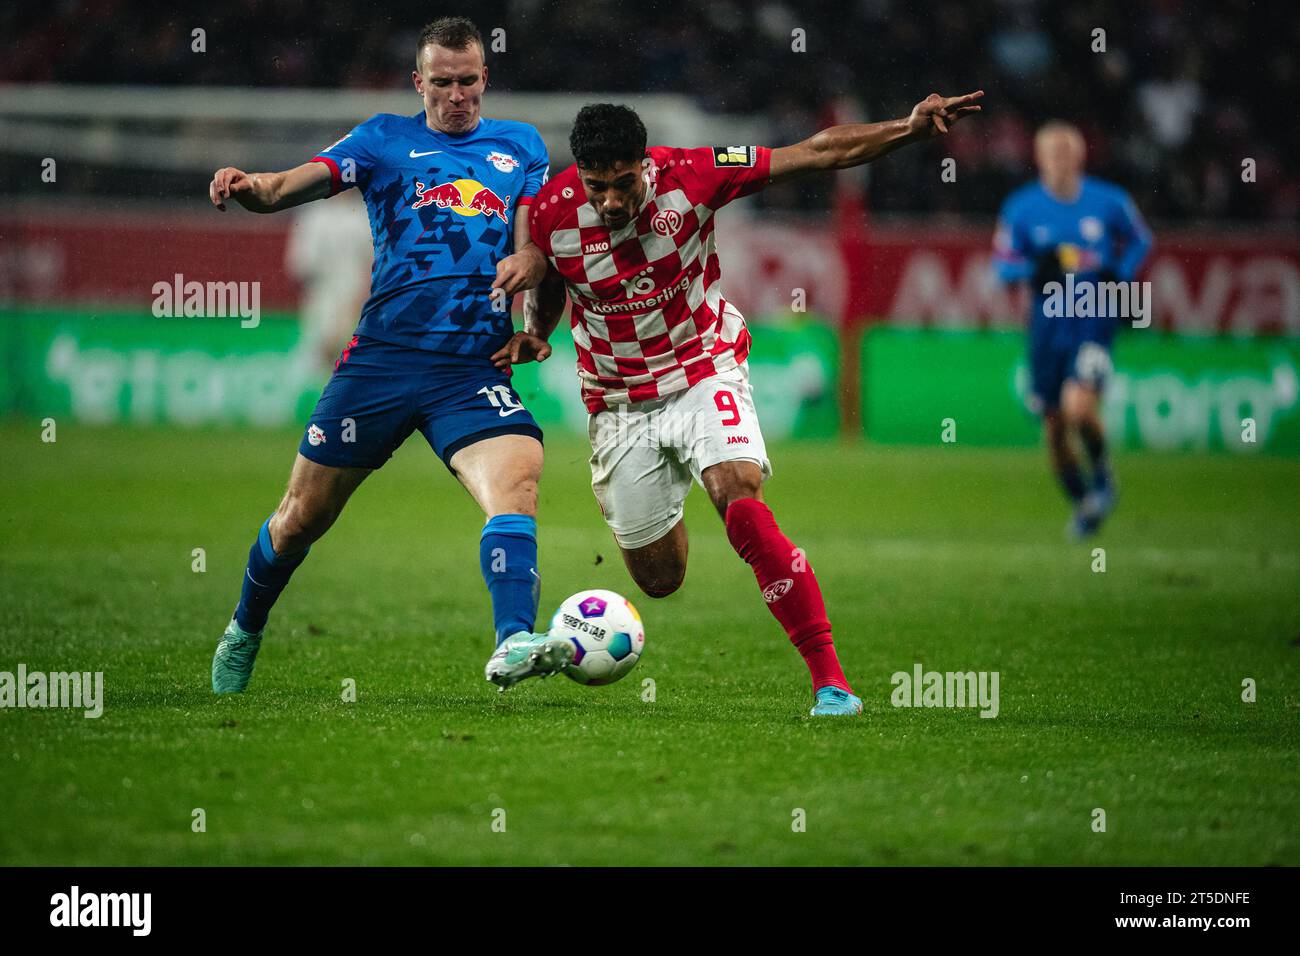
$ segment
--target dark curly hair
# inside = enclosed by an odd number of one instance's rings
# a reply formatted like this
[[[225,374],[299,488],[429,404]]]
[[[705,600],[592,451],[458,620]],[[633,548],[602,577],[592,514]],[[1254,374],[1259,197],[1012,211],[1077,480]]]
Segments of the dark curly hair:
[[[645,153],[647,138],[646,129],[637,114],[627,106],[604,103],[586,105],[578,112],[569,140],[570,149],[578,166],[587,169],[607,169],[622,161],[640,162]]]

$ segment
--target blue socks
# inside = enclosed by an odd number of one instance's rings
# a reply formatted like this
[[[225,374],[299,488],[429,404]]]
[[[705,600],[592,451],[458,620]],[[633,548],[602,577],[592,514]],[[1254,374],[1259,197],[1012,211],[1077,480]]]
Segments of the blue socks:
[[[269,613],[294,571],[306,556],[310,548],[293,555],[277,555],[272,546],[268,519],[261,526],[256,540],[251,547],[240,599],[234,615],[237,625],[247,633],[257,633],[264,629]]]
[[[1089,457],[1092,469],[1093,486],[1097,491],[1106,492],[1110,490],[1111,481],[1109,464],[1104,436],[1091,427],[1080,428],[1080,437]]]
[[[509,514],[492,517],[483,528],[480,544],[480,567],[491,597],[497,645],[520,631],[532,632],[535,622],[540,593],[540,577],[537,571],[536,521],[532,516]],[[250,551],[239,603],[233,617],[244,632],[257,633],[264,629],[271,609],[296,569],[305,558],[310,548],[296,554],[277,554],[272,547],[268,519],[262,526]]]
[[[1080,503],[1086,494],[1086,487],[1077,462],[1072,461],[1058,466],[1057,475],[1060,482],[1068,497],[1076,504]]]
[[[482,530],[480,545],[480,567],[492,601],[496,640],[498,646],[507,638],[521,631],[532,632],[535,622],[540,593],[540,577],[537,571],[536,519],[530,516],[514,514],[492,516]]]

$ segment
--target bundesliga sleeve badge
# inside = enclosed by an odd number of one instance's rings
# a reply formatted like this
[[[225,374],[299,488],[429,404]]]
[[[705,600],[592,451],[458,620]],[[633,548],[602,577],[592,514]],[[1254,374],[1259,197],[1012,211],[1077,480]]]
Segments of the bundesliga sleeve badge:
[[[712,146],[715,167],[754,167],[756,158],[756,149],[752,146],[747,147],[741,146]]]

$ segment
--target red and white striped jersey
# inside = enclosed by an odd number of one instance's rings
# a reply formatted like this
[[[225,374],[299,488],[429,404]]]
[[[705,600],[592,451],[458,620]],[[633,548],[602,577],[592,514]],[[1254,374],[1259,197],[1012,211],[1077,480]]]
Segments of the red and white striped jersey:
[[[530,208],[530,234],[564,279],[572,306],[571,326],[577,352],[582,395],[589,411],[665,397],[744,362],[751,342],[742,314],[722,296],[714,236],[714,213],[732,200],[755,192],[768,184],[771,150],[765,147],[734,147],[649,148],[647,196],[639,217],[615,232],[604,226],[585,196],[575,165],[543,185]]]

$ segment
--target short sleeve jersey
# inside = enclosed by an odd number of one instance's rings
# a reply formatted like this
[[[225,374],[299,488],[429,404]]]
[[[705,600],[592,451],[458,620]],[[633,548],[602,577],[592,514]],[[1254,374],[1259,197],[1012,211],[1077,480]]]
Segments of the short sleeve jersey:
[[[479,356],[490,355],[513,334],[510,311],[494,309],[490,291],[498,261],[513,252],[513,217],[530,203],[547,179],[548,155],[537,129],[525,123],[483,117],[473,131],[459,136],[430,130],[422,112],[413,116],[375,115],[314,158],[331,170],[332,193],[355,186],[364,193],[374,247],[371,294],[362,311],[358,334],[387,342],[427,350]]]
[[[583,398],[590,412],[665,397],[746,361],[751,340],[742,315],[722,294],[714,233],[714,214],[732,200],[756,192],[768,183],[771,157],[768,147],[730,147],[688,148],[652,147],[647,150],[645,203],[637,217],[619,230],[609,230],[586,200],[576,166],[567,169],[541,188],[530,210],[531,236],[564,279],[572,306],[571,322]]]

